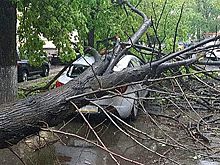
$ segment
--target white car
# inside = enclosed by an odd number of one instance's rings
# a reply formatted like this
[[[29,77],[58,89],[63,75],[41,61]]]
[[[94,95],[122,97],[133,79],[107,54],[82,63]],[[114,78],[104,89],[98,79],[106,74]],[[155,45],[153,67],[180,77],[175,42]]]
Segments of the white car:
[[[206,52],[205,57],[211,59],[212,60],[216,60],[220,59],[220,46],[217,47],[209,48],[209,50],[210,51]],[[212,41],[214,42],[210,42],[205,45],[205,47],[208,47],[214,45],[219,45],[220,43],[220,41]]]
[[[117,93],[118,92],[123,93],[123,96],[114,96],[113,94],[109,94],[100,98],[99,98],[93,103],[97,104],[105,109],[110,111],[115,112],[122,118],[125,119],[129,117],[133,120],[137,118],[136,117],[138,112],[138,102],[134,98],[147,96],[145,91],[138,91],[137,93],[137,90],[142,88],[140,84],[138,84],[136,85],[125,86],[115,90],[113,92]],[[84,58],[80,58],[71,65],[67,70],[64,75],[59,78],[57,82],[57,87],[65,84],[81,73],[87,68],[95,61],[93,57],[89,57],[85,56]],[[124,55],[113,69],[114,72],[120,71],[128,67],[134,67],[139,66],[145,64],[142,60],[137,57],[133,55]],[[101,109],[94,105],[87,105],[81,108],[80,107],[80,111],[84,113],[100,113]]]

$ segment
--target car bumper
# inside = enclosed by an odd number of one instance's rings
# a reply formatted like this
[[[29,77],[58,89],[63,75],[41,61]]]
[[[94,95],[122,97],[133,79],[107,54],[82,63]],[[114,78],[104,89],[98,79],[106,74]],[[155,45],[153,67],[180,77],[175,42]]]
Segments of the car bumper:
[[[111,111],[111,112],[115,113],[115,110],[119,116],[120,117],[124,119],[130,116],[134,102],[134,100],[129,98],[123,98],[118,96],[111,98],[108,97],[110,96],[105,96],[107,97],[103,97],[99,100],[93,102],[101,107],[98,107],[94,105],[87,105],[83,107],[82,107],[78,110],[76,110],[76,112],[80,112],[79,111],[85,114],[99,114],[103,112],[102,108],[107,111]],[[133,97],[134,94],[129,94]]]

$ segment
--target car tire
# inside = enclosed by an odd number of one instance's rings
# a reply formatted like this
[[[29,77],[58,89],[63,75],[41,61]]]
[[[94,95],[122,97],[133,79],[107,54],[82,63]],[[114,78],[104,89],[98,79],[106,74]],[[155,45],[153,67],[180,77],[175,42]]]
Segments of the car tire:
[[[23,70],[21,73],[21,75],[19,79],[19,82],[26,82],[28,79],[28,74],[26,70]]]
[[[44,66],[43,71],[43,73],[39,74],[43,77],[45,77],[49,76],[49,67],[48,66]]]

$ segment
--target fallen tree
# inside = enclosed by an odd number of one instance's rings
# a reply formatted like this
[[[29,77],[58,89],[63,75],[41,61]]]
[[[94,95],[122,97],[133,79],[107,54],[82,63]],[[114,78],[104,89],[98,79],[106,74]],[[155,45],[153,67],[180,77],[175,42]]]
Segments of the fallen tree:
[[[96,63],[82,74],[64,86],[52,90],[35,96],[31,96],[24,99],[18,100],[10,104],[0,106],[0,148],[5,148],[14,144],[15,144],[26,136],[33,134],[39,131],[42,125],[46,122],[50,127],[58,124],[74,113],[75,107],[69,102],[71,101],[79,108],[89,103],[88,98],[93,98],[93,96],[100,97],[104,95],[107,90],[115,88],[119,85],[129,84],[129,83],[141,81],[141,83],[147,83],[148,79],[157,75],[169,69],[192,64],[198,62],[198,58],[183,59],[181,58],[174,62],[170,61],[183,54],[192,51],[208,42],[214,41],[220,38],[220,35],[203,41],[195,45],[178,52],[167,55],[164,57],[146,64],[140,67],[129,68],[116,73],[111,71],[122,55],[126,54],[130,48],[137,47],[144,50],[146,48],[135,44],[145,32],[148,27],[152,24],[152,20],[149,20],[143,13],[132,6],[127,1],[123,1],[131,10],[143,17],[143,23],[140,28],[127,42],[123,43],[118,39],[114,48],[114,49],[107,54],[102,56]],[[96,51],[91,51],[91,54],[99,58]]]

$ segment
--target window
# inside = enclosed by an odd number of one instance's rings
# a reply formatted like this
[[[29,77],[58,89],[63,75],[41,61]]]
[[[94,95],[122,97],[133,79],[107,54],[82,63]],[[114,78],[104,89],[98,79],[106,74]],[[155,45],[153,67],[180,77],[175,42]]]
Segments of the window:
[[[72,65],[67,74],[69,77],[73,78],[78,76],[85,71],[88,67],[89,66],[79,65]]]

